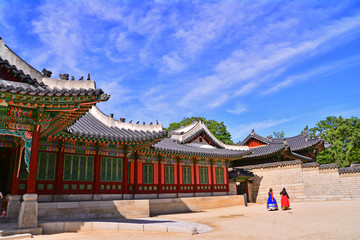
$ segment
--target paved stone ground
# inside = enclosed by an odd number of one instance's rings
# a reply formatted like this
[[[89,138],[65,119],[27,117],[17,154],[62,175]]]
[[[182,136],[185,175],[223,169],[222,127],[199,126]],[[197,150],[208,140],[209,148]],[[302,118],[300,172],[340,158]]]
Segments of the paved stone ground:
[[[34,240],[56,240],[63,239],[70,240],[121,239],[129,239],[133,240],[150,239],[172,239],[176,240],[193,238],[196,239],[275,239],[360,239],[360,201],[326,201],[324,202],[307,202],[291,203],[291,210],[285,211],[276,211],[270,212],[266,210],[265,205],[252,204],[247,207],[240,206],[215,209],[192,213],[164,215],[153,217],[156,219],[162,219],[181,220],[205,224],[213,228],[212,231],[196,235],[173,233],[144,232],[126,231],[105,231],[74,233],[69,233],[34,236]]]

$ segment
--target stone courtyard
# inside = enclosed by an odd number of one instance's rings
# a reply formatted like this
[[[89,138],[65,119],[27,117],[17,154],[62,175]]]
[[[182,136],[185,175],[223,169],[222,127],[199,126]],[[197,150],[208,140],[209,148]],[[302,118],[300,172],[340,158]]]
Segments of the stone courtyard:
[[[360,201],[314,201],[312,202],[299,202],[291,203],[291,209],[287,211],[278,211],[268,212],[264,204],[250,204],[248,207],[240,206],[212,209],[181,214],[162,215],[153,217],[154,220],[168,219],[179,221],[187,221],[207,225],[213,229],[211,231],[195,235],[176,233],[170,233],[131,231],[97,231],[74,233],[68,233],[33,236],[37,240],[54,240],[65,239],[69,240],[108,239],[130,239],[134,240],[147,239],[172,239],[176,240],[185,239],[287,239],[360,239],[360,230],[359,226],[360,218]]]

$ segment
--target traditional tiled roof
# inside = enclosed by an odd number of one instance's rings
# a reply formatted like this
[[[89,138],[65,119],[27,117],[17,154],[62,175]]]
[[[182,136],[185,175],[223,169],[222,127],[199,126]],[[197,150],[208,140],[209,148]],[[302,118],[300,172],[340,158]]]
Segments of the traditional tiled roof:
[[[293,165],[302,164],[302,161],[300,160],[294,160],[290,161],[286,161],[276,162],[262,164],[246,166],[242,167],[239,168],[245,168],[243,169],[249,170],[263,168],[272,168],[282,166],[286,166]]]
[[[38,71],[27,63],[22,59],[6,45],[2,39],[0,39],[0,69],[5,70],[13,76],[13,79],[0,79],[0,92],[6,92],[44,96],[72,96],[95,95],[95,96],[103,94],[102,98],[106,100],[110,97],[104,93],[101,89],[96,89],[95,82],[91,80],[89,81],[72,81],[57,79],[52,79],[44,76]]]
[[[331,163],[333,164],[325,164],[319,165],[319,169],[336,169],[334,168],[338,169],[340,167],[335,163]]]
[[[360,171],[360,167],[349,167],[339,168],[337,164],[336,163],[328,164],[323,164],[321,165],[316,162],[307,163],[303,163],[299,160],[295,160],[293,161],[289,161],[277,162],[262,164],[239,167],[234,168],[237,169],[244,169],[249,171],[251,170],[263,168],[272,168],[276,167],[294,165],[301,164],[301,167],[304,168],[316,167],[320,170],[329,169],[338,169],[338,173],[340,174],[353,173],[359,173]]]
[[[360,167],[347,167],[345,168],[339,168],[339,174],[350,173],[356,173],[360,172]]]
[[[170,132],[171,137],[163,140],[158,143],[153,145],[152,148],[156,151],[165,153],[170,154],[174,154],[197,157],[196,156],[202,157],[217,158],[240,158],[245,155],[250,153],[249,148],[246,146],[227,145],[218,140],[208,129],[202,121],[198,121]],[[194,140],[200,136],[206,137],[207,141],[205,142],[195,142]]]
[[[68,89],[64,88],[60,89],[55,87],[53,89],[47,86],[42,83],[36,85],[27,83],[4,80],[0,78],[0,92],[7,92],[23,94],[35,95],[44,96],[44,95],[49,96],[75,96],[92,95],[96,95],[94,96],[100,95],[104,93],[101,89],[89,89],[89,90],[81,88],[79,89]]]
[[[159,124],[155,125],[145,125],[133,124],[117,121],[111,117],[109,117],[102,113],[98,108],[94,106],[91,110],[78,120],[71,126],[67,130],[70,134],[77,136],[118,141],[143,141],[155,139],[159,139],[163,138],[167,135],[166,131],[162,130],[162,125]]]
[[[255,139],[259,141],[264,143],[265,144],[269,144],[271,141],[271,139],[263,137],[255,133],[254,129],[253,128],[251,132],[241,143],[241,140],[238,144],[238,145],[245,146],[247,145],[248,141],[252,140],[250,139]]]
[[[310,162],[308,163],[302,163],[302,168],[310,168],[317,167],[320,165],[316,162]]]
[[[250,150],[252,154],[244,157],[244,159],[260,158],[264,158],[272,155],[280,153],[287,148],[287,152],[292,158],[296,159],[300,159],[304,161],[312,161],[311,157],[304,156],[295,152],[296,151],[302,151],[308,148],[313,147],[321,143],[325,143],[324,139],[316,138],[311,138],[310,134],[305,129],[302,134],[295,136],[287,138],[265,138],[261,136],[256,134],[253,130],[245,139],[245,140],[237,145],[245,146],[250,139],[256,139],[263,142],[265,145],[255,147],[251,147]]]
[[[235,150],[219,148],[206,148],[196,147],[185,144],[181,144],[177,143],[174,139],[168,138],[166,138],[152,146],[155,150],[172,154],[185,155],[190,156],[213,157],[228,158],[241,157],[245,155],[250,153],[249,151],[245,150]]]
[[[265,138],[257,134],[256,134],[253,129],[252,131],[243,141],[238,143],[238,145],[240,145],[245,146],[250,139],[256,139],[268,145],[275,144],[284,144],[284,141],[286,141],[286,145],[289,145],[292,151],[296,151],[303,150],[307,148],[312,147],[316,145],[321,142],[324,142],[324,140],[320,138],[311,138],[311,137],[308,131],[304,130],[301,134],[291,137],[285,138]]]
[[[250,148],[248,149],[250,150],[252,154],[249,155],[244,157],[245,158],[249,158],[264,157],[269,156],[275,154],[284,150],[286,146],[283,144],[269,144],[271,145],[267,145]]]
[[[225,144],[216,138],[209,130],[203,122],[199,120],[199,121],[193,123],[175,130],[171,131],[171,138],[173,139],[180,144],[186,144],[191,142],[195,139],[202,135],[206,136],[207,138],[211,143],[214,147],[219,148],[237,150],[248,150],[248,147],[246,146],[229,145]]]

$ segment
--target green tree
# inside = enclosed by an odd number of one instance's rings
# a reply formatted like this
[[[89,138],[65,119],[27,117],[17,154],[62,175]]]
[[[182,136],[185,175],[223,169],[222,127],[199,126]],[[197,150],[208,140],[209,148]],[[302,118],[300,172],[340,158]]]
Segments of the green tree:
[[[181,127],[186,126],[198,120],[201,120],[206,126],[209,130],[217,139],[226,144],[234,144],[231,139],[231,135],[227,130],[226,125],[225,127],[224,122],[220,122],[220,123],[214,120],[208,120],[202,117],[192,117],[190,118],[184,118],[182,121],[178,122],[170,123],[168,128],[165,130],[170,131],[175,130]]]
[[[285,134],[282,130],[281,132],[273,132],[274,137],[277,138],[284,138]]]
[[[332,145],[330,148],[324,151],[320,152],[316,159],[320,163],[332,163],[336,162],[340,167],[349,166],[352,162],[359,161],[360,157],[360,119],[356,117],[345,119],[340,116],[338,118],[334,116],[331,116],[317,123],[315,127],[310,129],[310,134],[314,137],[318,135]]]

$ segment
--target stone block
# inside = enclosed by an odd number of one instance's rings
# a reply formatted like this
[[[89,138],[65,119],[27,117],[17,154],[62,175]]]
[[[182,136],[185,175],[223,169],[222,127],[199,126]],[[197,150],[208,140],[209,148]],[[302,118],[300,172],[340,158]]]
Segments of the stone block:
[[[57,204],[52,202],[48,202],[44,203],[38,203],[39,210],[42,209],[55,209],[57,206]]]
[[[19,195],[12,195],[9,200],[8,203],[7,210],[7,214],[6,219],[9,220],[17,220],[19,215],[21,205],[20,200],[21,196]]]
[[[152,224],[144,224],[144,231],[150,231],[163,232],[167,232],[168,227],[164,225]]]
[[[60,208],[78,208],[80,207],[80,203],[78,202],[57,202],[57,206],[55,206],[59,209]]]
[[[32,238],[32,234],[28,233],[24,233],[22,234],[17,234],[9,236],[4,236],[0,237],[1,240],[10,240],[23,239]]]
[[[38,204],[36,200],[37,200],[37,194],[24,194],[23,197],[24,200],[21,205],[20,208],[18,220],[18,226],[20,229],[25,228],[36,228],[38,224]]]
[[[180,227],[168,226],[168,232],[179,233],[184,233],[193,235],[197,234],[197,228],[195,226],[187,227]]]
[[[64,222],[49,222],[47,223],[40,223],[39,226],[43,229],[43,233],[45,234],[49,234],[62,233],[65,231],[64,226]]]
[[[64,224],[64,228],[65,232],[73,232],[88,231],[92,231],[92,222],[65,222]]]
[[[93,222],[92,226],[92,230],[94,231],[109,230],[118,230],[118,224],[120,223],[108,222]]]
[[[82,208],[95,208],[99,207],[99,201],[82,201],[80,202],[79,203],[79,207]]]
[[[127,231],[142,231],[144,230],[144,226],[143,224],[129,223],[118,223],[118,230]]]

